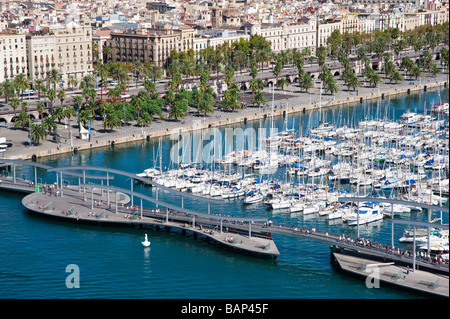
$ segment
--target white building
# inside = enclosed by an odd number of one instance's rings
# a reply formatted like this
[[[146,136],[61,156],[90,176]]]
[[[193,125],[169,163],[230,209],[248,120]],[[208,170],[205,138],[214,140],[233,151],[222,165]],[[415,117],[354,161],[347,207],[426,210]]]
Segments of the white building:
[[[21,73],[27,74],[27,65],[26,46],[26,42],[25,35],[21,34],[12,34],[0,33],[0,82],[2,82],[6,79],[12,79],[16,76]]]

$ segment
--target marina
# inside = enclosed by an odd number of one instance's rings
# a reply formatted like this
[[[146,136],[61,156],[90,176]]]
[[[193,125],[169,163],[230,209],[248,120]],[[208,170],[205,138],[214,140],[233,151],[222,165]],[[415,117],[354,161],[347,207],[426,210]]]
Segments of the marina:
[[[5,161],[8,171],[1,177],[3,189],[20,186],[26,194],[22,204],[37,217],[45,211],[62,220],[70,219],[74,229],[84,229],[87,225],[126,224],[138,233],[137,244],[142,250],[143,230],[149,235],[151,255],[158,248],[158,237],[174,232],[190,237],[198,237],[231,251],[233,260],[246,257],[233,257],[235,252],[263,256],[267,252],[271,259],[276,259],[279,266],[315,255],[329,256],[335,247],[356,253],[368,260],[385,260],[412,269],[415,262],[419,270],[431,273],[448,273],[448,265],[445,261],[445,250],[438,259],[427,254],[428,247],[419,244],[414,255],[412,243],[400,242],[405,230],[410,228],[418,219],[430,227],[430,231],[448,229],[448,203],[445,196],[445,173],[449,166],[444,157],[440,157],[439,150],[445,150],[446,144],[434,143],[429,150],[431,156],[420,161],[428,144],[419,144],[413,139],[403,147],[410,149],[415,161],[423,163],[424,172],[420,173],[417,166],[391,160],[395,156],[384,157],[383,176],[372,172],[383,170],[379,167],[372,169],[371,174],[390,182],[386,186],[396,183],[394,187],[365,187],[351,180],[358,167],[377,162],[378,157],[368,156],[364,161],[354,154],[369,154],[368,151],[354,153],[352,158],[344,152],[353,152],[352,145],[346,145],[337,156],[328,151],[310,152],[311,164],[316,162],[325,167],[325,173],[315,169],[293,166],[294,173],[287,173],[291,167],[288,161],[279,164],[283,159],[279,157],[275,172],[268,174],[257,174],[250,168],[239,171],[239,163],[203,168],[192,163],[183,163],[172,170],[166,153],[170,146],[166,141],[154,141],[148,149],[158,151],[145,155],[145,160],[139,159],[140,147],[123,152],[124,158],[133,158],[140,163],[134,172],[120,171],[127,174],[119,177],[112,167],[122,168],[127,166],[102,157],[100,152],[91,153],[82,162],[58,158],[47,161],[16,163]],[[193,185],[218,186],[220,178],[228,196],[205,194]],[[383,211],[381,220],[370,222],[362,217],[367,206]],[[128,205],[138,209],[130,210],[118,203],[116,212],[115,191],[129,197]],[[55,185],[52,195],[36,192],[36,185]],[[196,244],[172,235],[166,239],[173,243],[182,242],[195,250]],[[359,210],[361,219],[342,218],[345,208],[349,216]],[[340,127],[327,120],[322,128],[337,131]],[[436,162],[445,164],[435,170],[428,160],[435,154]],[[147,196],[158,203],[142,204],[140,196]],[[340,140],[335,147],[346,141],[341,132],[333,137]],[[172,183],[163,184],[161,177],[173,177]],[[281,118],[275,126],[281,127],[290,119]],[[301,132],[296,137],[313,139],[305,132]],[[416,183],[404,183],[419,173],[426,176],[415,176]],[[367,128],[355,133],[358,138],[368,132]],[[73,212],[78,212],[87,224],[81,222]],[[278,147],[270,149],[280,154],[281,139]],[[141,175],[147,168],[152,178]],[[424,290],[434,287],[430,284],[422,284]],[[113,153],[120,154],[123,150],[117,146]],[[251,265],[259,269],[257,257]],[[429,224],[434,218],[443,216],[441,220]],[[388,151],[394,144],[384,142]],[[300,199],[304,197],[313,199],[304,203]],[[148,232],[159,227],[163,232]],[[305,155],[304,151],[288,155]],[[393,178],[403,172],[406,177]],[[101,200],[103,208],[94,205]],[[305,203],[325,204],[306,206]],[[163,203],[173,206],[167,210]],[[316,269],[322,269],[324,265],[316,265]],[[389,200],[399,201],[394,203],[384,203]],[[46,209],[40,209],[41,205],[48,205]],[[416,243],[425,244],[423,238]],[[327,274],[333,269],[325,267]],[[217,237],[209,236],[212,230]],[[291,244],[301,242],[301,247]],[[213,220],[201,219],[214,216]],[[96,216],[88,215],[95,210]],[[368,246],[369,241],[377,246]],[[442,287],[442,278],[437,286]],[[287,296],[283,291],[278,296]],[[55,196],[58,189],[61,196]],[[310,127],[320,127],[311,123]],[[433,282],[424,278],[423,282]],[[438,294],[425,292],[432,296]],[[185,183],[181,186],[182,176]],[[144,220],[150,223],[144,226]],[[248,152],[243,157],[252,155]]]

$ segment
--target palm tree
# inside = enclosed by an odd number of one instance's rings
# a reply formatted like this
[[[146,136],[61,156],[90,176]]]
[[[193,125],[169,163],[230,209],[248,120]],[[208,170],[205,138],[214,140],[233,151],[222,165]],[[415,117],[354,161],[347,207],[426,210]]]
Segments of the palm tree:
[[[47,73],[47,81],[49,82],[53,82],[54,87],[53,88],[56,92],[56,83],[58,83],[62,80],[62,76],[60,72],[56,69],[53,69]]]
[[[77,79],[75,75],[70,75],[68,81],[68,86],[73,88],[77,86],[78,84],[78,83]]]
[[[347,84],[348,89],[352,88],[355,91],[359,86],[360,88],[360,82],[356,74],[351,72],[345,80],[346,86]]]
[[[38,101],[37,104],[37,110],[39,114],[39,116],[42,120],[42,114],[45,108],[45,104],[41,101]]]
[[[5,81],[0,84],[0,91],[2,96],[5,97],[5,103],[8,103],[9,99],[15,96],[15,90],[12,82],[8,79],[5,80]]]
[[[21,104],[21,110],[26,112],[28,111],[28,107],[29,103],[25,101],[24,100]]]
[[[309,91],[307,90],[314,87],[314,83],[311,76],[309,74],[305,73],[302,77],[299,84],[300,88],[304,89],[307,93]]]
[[[368,74],[368,79],[369,83],[375,87],[377,86],[377,84],[382,82],[382,80],[378,73],[374,70],[372,69]]]
[[[74,104],[75,104],[77,108],[77,112],[78,122],[80,122],[80,108],[82,104],[83,98],[82,96],[78,95],[77,95],[73,98]]]
[[[65,116],[64,112],[64,108],[61,106],[57,106],[59,107],[56,107],[54,114],[53,112],[53,116],[61,125],[61,121]]]
[[[39,145],[40,141],[40,140],[45,139],[48,135],[46,128],[44,124],[31,124],[30,133],[35,145]]]
[[[149,79],[145,79],[143,84],[144,86],[144,87],[148,93],[154,93],[156,90],[156,86],[155,82],[154,82]]]
[[[12,99],[11,97],[11,106],[14,110],[14,118],[16,115],[16,111],[20,104],[20,102],[18,98],[17,97],[13,97]]]
[[[259,107],[266,104],[268,100],[264,96],[262,92],[257,92],[253,98],[251,102],[253,103],[251,104],[257,105]]]
[[[256,92],[260,92],[264,87],[264,83],[262,79],[260,78],[256,79],[252,79],[250,82],[250,88],[255,95]]]
[[[14,79],[13,82],[13,86],[18,92],[23,93],[24,90],[30,88],[30,81],[28,77],[23,73],[19,73]],[[23,101],[23,94],[21,98]]]
[[[139,116],[137,120],[137,124],[140,126],[146,126],[152,122],[153,120],[153,118],[147,113],[149,112],[142,112],[140,116]]]
[[[23,129],[30,126],[31,119],[26,111],[21,111],[15,119],[14,124],[15,127],[20,127]]]
[[[53,114],[53,102],[57,97],[55,89],[49,89],[47,93],[47,97],[50,101],[51,106],[50,109],[50,113]]]
[[[284,87],[286,86],[286,87],[290,84],[288,80],[284,77],[283,77],[279,79],[277,83],[277,88],[278,88],[284,91]]]
[[[135,78],[135,83],[137,88],[137,84],[138,76],[143,72],[144,68],[144,66],[142,62],[138,60],[137,60],[133,62],[130,68],[130,71],[134,74]]]
[[[69,105],[65,107],[63,111],[63,115],[64,115],[68,122],[69,134],[70,137],[72,137],[72,134],[70,120],[71,117],[76,115],[77,114],[77,110],[71,105]]]
[[[215,102],[213,89],[210,87],[208,87],[205,92],[201,93],[202,97],[198,106],[198,111],[199,113],[203,113],[204,117],[206,114],[210,114],[214,113],[214,106]]]
[[[51,132],[56,130],[57,126],[57,124],[53,116],[48,116],[44,118],[43,121],[44,128],[48,131],[49,134],[51,134]]]
[[[66,98],[66,94],[64,90],[60,90],[57,95],[57,96],[61,103],[61,107],[62,106],[64,101]]]
[[[278,60],[275,65],[273,71],[273,73],[276,77],[276,84],[278,81],[278,77],[281,72],[283,68],[282,62],[279,60]]]
[[[104,57],[105,58],[104,61],[107,61],[110,55],[111,57],[112,53],[112,48],[109,46],[103,46],[103,49],[102,49]]]
[[[397,69],[394,69],[394,71],[392,71],[389,77],[390,81],[393,82],[397,83],[403,81],[403,78],[400,73]]]
[[[35,88],[38,92],[38,99],[40,99],[41,95],[41,91],[43,90],[44,86],[44,81],[41,79],[36,79],[35,82],[34,88],[35,86]]]
[[[109,73],[108,69],[108,65],[103,63],[103,60],[100,59],[98,62],[99,62],[95,67],[95,74],[100,77],[102,82],[102,87],[105,83],[105,81],[104,80],[108,78]]]
[[[169,114],[169,118],[177,120],[179,120],[185,117],[188,107],[187,101],[183,100],[179,100],[174,103],[173,107],[170,108]]]
[[[84,76],[80,82],[80,83],[79,87],[84,90],[85,89],[90,88],[94,88],[95,86],[95,78],[91,75],[88,75]]]
[[[120,118],[116,115],[116,113],[111,110],[110,109],[107,113],[106,111],[106,116],[103,121],[103,128],[106,129],[112,130],[117,127],[120,127],[121,123],[121,122]]]

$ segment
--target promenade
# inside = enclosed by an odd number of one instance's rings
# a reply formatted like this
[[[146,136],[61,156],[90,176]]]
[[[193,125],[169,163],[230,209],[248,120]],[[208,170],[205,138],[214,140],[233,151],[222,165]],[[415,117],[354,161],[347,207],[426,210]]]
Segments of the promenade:
[[[320,87],[319,83],[308,93],[303,92],[296,84],[289,85],[284,91],[276,89],[273,93],[271,88],[265,88],[264,93],[268,101],[268,106],[259,108],[252,106],[233,112],[216,109],[213,115],[204,116],[197,116],[195,110],[181,121],[177,121],[157,119],[149,126],[141,127],[134,125],[127,125],[111,131],[102,129],[100,121],[95,121],[92,131],[91,141],[82,140],[77,137],[78,131],[75,118],[72,122],[72,139],[69,133],[69,128],[63,124],[59,125],[58,132],[61,136],[60,143],[54,143],[50,135],[37,146],[28,146],[28,130],[14,129],[12,123],[0,126],[0,137],[4,137],[13,144],[2,156],[9,159],[31,159],[34,155],[36,158],[74,152],[74,150],[84,150],[132,142],[169,135],[180,130],[188,131],[202,129],[210,127],[218,127],[258,120],[272,115],[272,93],[275,97],[273,115],[278,116],[285,114],[290,114],[338,106],[346,106],[368,101],[397,96],[410,93],[420,92],[447,85],[448,74],[441,74],[436,77],[424,77],[416,81],[405,80],[404,82],[396,84],[387,83],[386,80],[376,88],[364,86],[357,91],[347,90],[343,85],[342,81],[338,81],[340,90],[336,95],[320,94]],[[250,101],[253,95],[250,91],[246,91],[243,97],[246,101]]]

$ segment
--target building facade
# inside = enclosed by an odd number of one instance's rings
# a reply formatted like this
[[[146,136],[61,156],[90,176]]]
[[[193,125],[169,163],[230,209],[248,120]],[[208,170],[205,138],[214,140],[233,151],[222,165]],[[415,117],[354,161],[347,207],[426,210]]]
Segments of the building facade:
[[[26,40],[25,35],[21,34],[8,34],[2,33],[0,36],[0,83],[8,79],[12,80],[16,76],[21,73],[27,74],[27,65],[26,44]]]
[[[72,21],[67,23],[64,25],[51,28],[50,31],[54,33],[55,45],[55,60],[57,61],[56,68],[62,75],[62,87],[67,87],[68,80],[70,76],[74,76],[79,81],[85,76],[93,73],[92,61],[93,63],[92,50],[92,28],[88,19],[78,22]]]
[[[55,39],[54,35],[27,35],[26,38],[27,60],[28,64],[28,71],[27,76],[31,79],[33,83],[38,79],[45,80],[48,72],[49,72],[54,68],[56,68],[56,62],[55,55],[56,51],[55,44]]]

